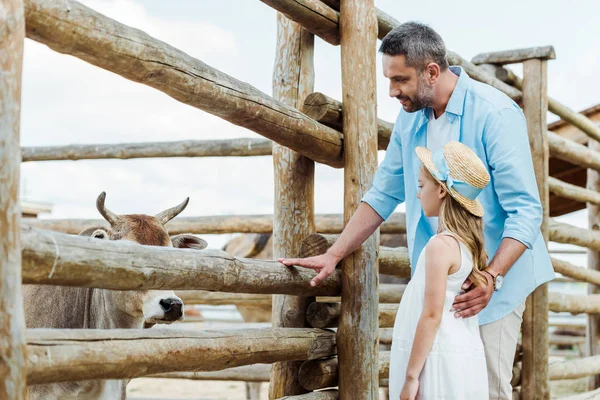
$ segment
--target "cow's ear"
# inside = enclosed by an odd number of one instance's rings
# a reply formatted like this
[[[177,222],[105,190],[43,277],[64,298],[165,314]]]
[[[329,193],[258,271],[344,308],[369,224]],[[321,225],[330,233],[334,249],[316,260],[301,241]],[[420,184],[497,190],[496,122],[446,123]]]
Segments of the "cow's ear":
[[[187,248],[197,250],[201,250],[207,247],[207,242],[200,238],[196,236],[189,234],[181,234],[179,235],[171,236],[171,240],[174,248]]]
[[[97,229],[93,231],[90,236],[93,238],[102,239],[108,239],[108,233],[106,230],[102,229]]]

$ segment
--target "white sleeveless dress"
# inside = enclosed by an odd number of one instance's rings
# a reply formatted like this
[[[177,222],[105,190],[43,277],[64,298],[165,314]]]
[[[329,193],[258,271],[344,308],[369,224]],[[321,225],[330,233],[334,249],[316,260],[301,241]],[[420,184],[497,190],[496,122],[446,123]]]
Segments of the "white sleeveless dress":
[[[461,254],[461,265],[458,271],[448,276],[442,319],[430,353],[419,378],[419,391],[417,399],[478,400],[488,399],[488,389],[487,370],[484,349],[480,334],[477,316],[465,319],[454,317],[454,313],[450,311],[455,297],[462,292],[461,286],[470,274],[473,264],[471,254],[463,243],[457,240]],[[418,258],[415,272],[402,297],[393,330],[393,338],[390,358],[389,381],[389,400],[398,400],[404,383],[416,328],[424,305],[426,246]],[[454,236],[448,232],[437,234]]]

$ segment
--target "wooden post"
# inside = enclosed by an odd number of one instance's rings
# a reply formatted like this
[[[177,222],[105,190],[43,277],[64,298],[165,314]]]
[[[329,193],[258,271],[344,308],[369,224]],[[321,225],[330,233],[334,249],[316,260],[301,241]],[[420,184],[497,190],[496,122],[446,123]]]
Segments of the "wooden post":
[[[597,340],[600,329],[600,315],[588,315],[586,331],[586,352],[587,356],[592,356],[600,354]],[[589,229],[595,231],[600,230],[600,206],[592,203],[587,203]],[[591,169],[587,169],[587,181],[586,188],[594,192],[600,192],[600,174],[597,170]],[[600,252],[597,250],[588,249],[588,271],[596,271],[600,270]],[[600,387],[600,374],[589,378],[588,389],[594,389]],[[600,142],[589,138],[588,143],[588,149],[600,151]],[[588,294],[599,294],[600,292],[598,285],[588,285]]]
[[[313,161],[288,148],[274,143],[273,152],[275,204],[273,218],[273,251],[274,259],[281,257],[295,257],[299,256],[302,239],[315,231],[314,196],[314,165]],[[277,49],[273,80],[273,97],[285,104],[300,109],[305,99],[314,89],[314,35],[279,12],[277,18]],[[306,297],[274,295],[272,307],[272,319],[273,327],[307,327],[305,315],[308,305],[314,301],[314,297]],[[302,362],[294,361],[272,364],[269,399],[275,399],[285,396],[302,394],[308,392],[298,382],[298,371]]]
[[[26,399],[25,344],[23,307],[21,291],[21,252],[20,225],[21,215],[19,199],[20,141],[20,122],[21,82],[25,25],[23,3],[18,0],[4,0],[0,14],[0,339],[0,399]]]
[[[377,24],[373,0],[342,0],[340,6],[340,17],[344,143],[344,219],[346,223],[358,208],[361,198],[371,186],[377,163],[376,69],[375,65]],[[375,400],[379,398],[378,387],[378,282],[377,249],[379,242],[379,233],[375,232],[360,248],[345,259],[342,264],[342,295],[340,325],[337,334],[339,361],[339,391],[341,399]]]
[[[547,95],[547,60],[532,59],[524,62],[523,97],[523,107],[526,118],[535,173],[543,211],[543,219],[541,230],[547,244],[549,236],[548,224],[549,212],[549,192],[548,185],[549,163],[549,153],[548,140],[546,132],[547,127],[546,116],[548,110]],[[522,325],[523,358],[523,366],[521,398],[528,399],[549,399],[548,358],[548,288],[545,284],[540,286],[528,297]]]

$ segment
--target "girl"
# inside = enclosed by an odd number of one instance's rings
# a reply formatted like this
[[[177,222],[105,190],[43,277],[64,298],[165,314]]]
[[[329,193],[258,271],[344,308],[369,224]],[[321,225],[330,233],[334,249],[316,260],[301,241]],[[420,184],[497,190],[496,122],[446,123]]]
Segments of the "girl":
[[[461,291],[461,286],[468,277],[474,284],[479,285],[489,279],[483,271],[488,262],[484,244],[482,216],[484,211],[476,197],[489,182],[490,177],[482,161],[466,146],[453,140],[434,154],[424,147],[417,147],[416,152],[423,164],[420,170],[418,195],[424,215],[433,224],[437,223],[437,234],[432,237],[420,255],[414,269],[414,274],[403,295],[394,325],[389,374],[390,400],[436,399],[469,400],[488,400],[488,387],[485,354],[480,336],[477,316],[465,319],[457,319],[451,310],[454,299]]]

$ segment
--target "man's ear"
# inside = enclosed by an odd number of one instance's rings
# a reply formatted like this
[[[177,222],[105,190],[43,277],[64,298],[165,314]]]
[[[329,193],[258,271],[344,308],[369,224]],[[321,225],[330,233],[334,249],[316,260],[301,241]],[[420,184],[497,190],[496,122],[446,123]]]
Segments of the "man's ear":
[[[170,236],[174,248],[187,248],[197,250],[201,250],[207,247],[207,242],[200,238],[191,234],[179,234],[181,235]]]
[[[433,62],[431,62],[426,66],[425,71],[425,75],[427,79],[428,79],[430,83],[435,83],[439,77],[440,75],[440,68],[438,64]]]

